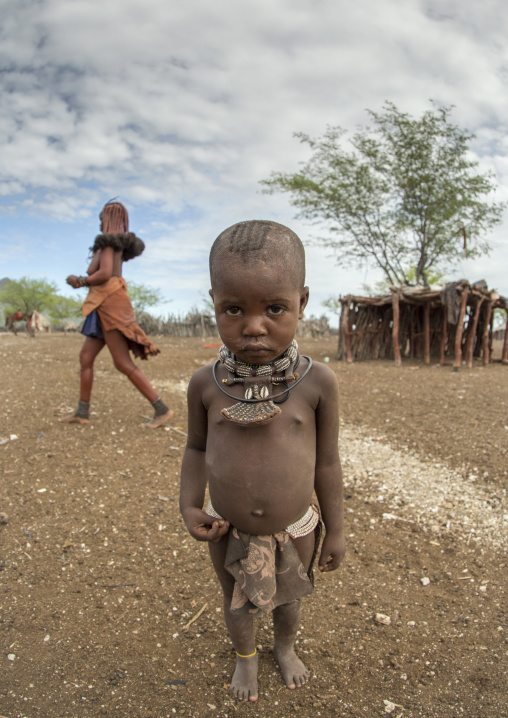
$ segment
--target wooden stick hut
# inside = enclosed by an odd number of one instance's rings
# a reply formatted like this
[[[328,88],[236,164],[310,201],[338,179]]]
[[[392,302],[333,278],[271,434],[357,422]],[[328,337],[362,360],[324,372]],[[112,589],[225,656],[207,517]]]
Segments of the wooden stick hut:
[[[359,297],[351,295],[340,298],[341,310],[339,329],[338,358],[350,362],[369,359],[394,359],[397,366],[401,365],[403,356],[422,360],[428,365],[433,359],[441,364],[452,363],[456,372],[464,361],[471,368],[474,359],[481,356],[484,364],[491,362],[493,334],[493,309],[500,308],[508,314],[508,301],[495,291],[489,291],[484,281],[472,284],[463,279],[436,290],[426,287],[392,287],[389,295],[373,297]],[[501,362],[508,365],[508,333],[505,328]]]

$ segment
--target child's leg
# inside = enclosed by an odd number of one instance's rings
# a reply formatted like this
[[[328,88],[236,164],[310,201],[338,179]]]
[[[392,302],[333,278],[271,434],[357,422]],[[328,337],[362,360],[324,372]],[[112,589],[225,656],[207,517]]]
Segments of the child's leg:
[[[145,375],[140,368],[136,366],[132,360],[126,338],[117,330],[104,332],[106,344],[111,353],[114,363],[116,369],[125,374],[131,382],[152,405],[155,411],[154,418],[144,426],[150,428],[156,428],[170,419],[173,413],[160,398]]]
[[[212,562],[223,591],[224,605],[224,615],[227,628],[235,650],[237,654],[235,671],[230,686],[230,691],[240,700],[256,701],[258,697],[258,687],[257,682],[258,660],[255,645],[254,617],[250,615],[241,615],[233,614],[230,608],[234,585],[234,580],[224,567],[224,562],[227,546],[228,534],[216,543],[208,543]]]
[[[91,337],[86,337],[80,352],[80,365],[81,369],[80,380],[80,397],[77,411],[71,416],[59,419],[59,423],[72,423],[89,424],[89,406],[93,383],[93,365],[96,357],[105,345],[104,340]]]
[[[281,670],[283,678],[288,688],[293,689],[307,683],[309,678],[309,671],[295,653],[294,644],[300,622],[300,600],[296,600],[290,603],[279,606],[273,612],[274,634],[274,656]],[[310,567],[314,552],[315,544],[314,531],[307,535],[293,540],[295,547],[306,570]]]

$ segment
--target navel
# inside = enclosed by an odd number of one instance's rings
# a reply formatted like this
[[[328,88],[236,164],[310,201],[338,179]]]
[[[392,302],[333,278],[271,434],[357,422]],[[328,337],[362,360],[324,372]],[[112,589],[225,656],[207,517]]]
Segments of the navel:
[[[251,515],[255,517],[260,517],[264,516],[264,512],[265,513],[263,509],[256,509],[251,512]]]

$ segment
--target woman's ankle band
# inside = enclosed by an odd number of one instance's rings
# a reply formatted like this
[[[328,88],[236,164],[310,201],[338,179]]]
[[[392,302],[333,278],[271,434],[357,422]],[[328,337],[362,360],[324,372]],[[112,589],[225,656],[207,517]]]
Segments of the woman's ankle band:
[[[236,651],[236,655],[239,657],[244,658],[248,658],[252,657],[257,654],[257,649],[255,649],[254,652],[248,655],[244,655],[240,654]]]

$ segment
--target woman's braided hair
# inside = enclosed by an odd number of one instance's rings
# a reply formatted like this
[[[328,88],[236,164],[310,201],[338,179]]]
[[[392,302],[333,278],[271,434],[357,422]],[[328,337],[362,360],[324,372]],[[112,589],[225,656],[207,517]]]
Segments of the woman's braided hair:
[[[123,261],[127,261],[140,255],[144,250],[145,246],[144,242],[133,233],[129,232],[129,220],[126,208],[120,202],[112,201],[106,204],[100,214],[102,233],[96,237],[93,245],[90,249],[93,254],[97,251],[106,247],[112,247],[114,251],[122,251],[122,257]]]
[[[119,202],[111,201],[105,205],[100,215],[101,223],[101,230],[104,234],[119,233],[125,233],[129,231],[129,222],[128,213],[124,205]]]

